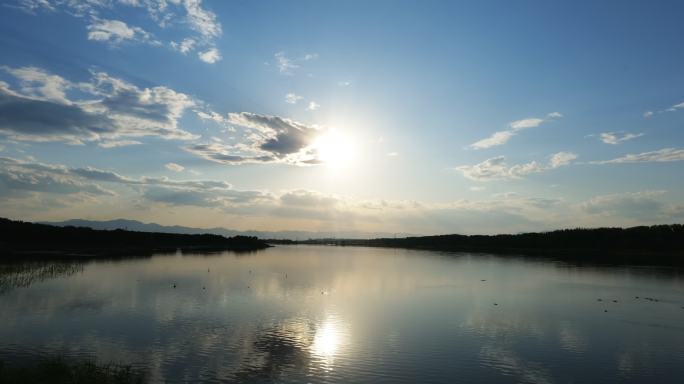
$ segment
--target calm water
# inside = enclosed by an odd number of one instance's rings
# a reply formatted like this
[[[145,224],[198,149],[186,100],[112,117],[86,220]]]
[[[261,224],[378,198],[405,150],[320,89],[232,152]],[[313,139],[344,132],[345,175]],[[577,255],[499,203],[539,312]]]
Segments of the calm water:
[[[100,361],[130,363],[146,370],[152,382],[341,382],[436,383],[481,382],[499,383],[638,382],[680,383],[684,373],[684,274],[649,268],[615,268],[581,267],[516,258],[384,249],[299,246],[280,246],[248,255],[167,255],[119,261],[0,266],[0,359],[11,360],[52,353],[78,357],[94,357]]]

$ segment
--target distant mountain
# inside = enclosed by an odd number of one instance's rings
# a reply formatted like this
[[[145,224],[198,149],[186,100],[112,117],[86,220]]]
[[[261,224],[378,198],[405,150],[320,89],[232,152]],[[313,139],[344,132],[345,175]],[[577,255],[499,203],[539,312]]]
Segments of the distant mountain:
[[[144,223],[136,220],[118,219],[106,221],[98,221],[79,219],[74,219],[70,220],[57,222],[42,222],[40,223],[58,226],[65,226],[86,227],[94,229],[105,229],[109,230],[118,229],[123,229],[131,231],[171,233],[182,234],[215,234],[230,237],[239,235],[246,236],[253,236],[263,239],[286,239],[299,240],[333,238],[358,239],[364,239],[388,237],[394,237],[395,233],[369,232],[348,231],[332,232],[296,231],[241,231],[228,229],[219,227],[211,228],[197,228],[181,226],[165,226],[154,223]],[[405,237],[411,235],[404,233],[397,233],[396,237]]]

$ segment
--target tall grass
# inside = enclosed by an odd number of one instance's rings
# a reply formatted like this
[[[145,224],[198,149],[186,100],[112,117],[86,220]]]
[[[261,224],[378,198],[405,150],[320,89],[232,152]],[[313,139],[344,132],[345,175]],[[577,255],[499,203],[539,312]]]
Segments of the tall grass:
[[[145,382],[145,378],[142,372],[137,371],[129,366],[117,364],[98,364],[92,361],[71,361],[61,358],[46,358],[27,363],[10,364],[0,360],[0,383],[7,384],[29,384],[36,383],[77,384],[93,383],[112,384],[141,384]]]

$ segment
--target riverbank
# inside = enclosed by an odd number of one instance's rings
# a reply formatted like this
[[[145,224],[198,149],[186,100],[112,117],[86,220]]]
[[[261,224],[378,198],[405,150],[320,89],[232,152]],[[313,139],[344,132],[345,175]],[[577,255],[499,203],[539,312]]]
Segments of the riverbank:
[[[206,252],[227,250],[241,252],[254,251],[270,247],[267,243],[254,237],[243,236],[227,237],[210,234],[181,234],[127,231],[122,229],[112,230],[97,230],[81,227],[62,227],[11,220],[0,218],[0,254],[3,260],[34,258],[77,258],[118,257],[132,255],[145,255],[160,252],[190,251],[195,252]]]
[[[396,238],[354,239],[313,239],[301,241],[279,240],[269,240],[274,244],[303,244],[399,248],[438,251],[528,255],[538,257],[552,257],[558,259],[619,264],[684,265],[684,226],[680,224],[645,226],[627,228],[611,228],[569,229],[546,232],[514,234],[488,235],[461,235],[457,234]]]

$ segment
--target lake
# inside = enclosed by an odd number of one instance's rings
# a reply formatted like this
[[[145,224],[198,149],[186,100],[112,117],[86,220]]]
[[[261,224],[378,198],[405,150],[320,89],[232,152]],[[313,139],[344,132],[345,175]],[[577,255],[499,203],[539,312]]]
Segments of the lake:
[[[253,253],[187,254],[156,255],[152,257],[81,262],[36,262],[0,266],[0,360],[11,361],[49,355],[96,359],[100,362],[120,362],[144,369],[150,382],[280,382],[493,383],[642,382],[680,383],[684,374],[684,273],[668,268],[591,266],[519,257],[355,247],[279,246]]]

